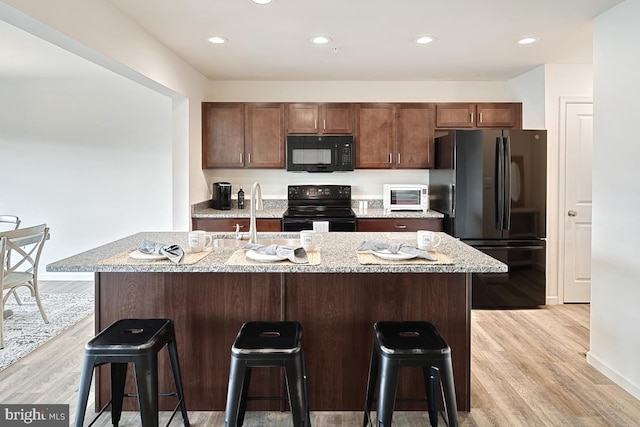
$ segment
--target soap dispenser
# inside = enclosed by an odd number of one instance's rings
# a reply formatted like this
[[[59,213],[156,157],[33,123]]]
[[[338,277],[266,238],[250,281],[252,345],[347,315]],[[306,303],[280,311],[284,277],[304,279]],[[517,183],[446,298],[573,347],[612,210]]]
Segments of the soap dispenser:
[[[238,192],[238,198],[237,196],[238,204],[238,209],[244,209],[244,192],[242,188],[242,186],[240,186],[240,188]]]

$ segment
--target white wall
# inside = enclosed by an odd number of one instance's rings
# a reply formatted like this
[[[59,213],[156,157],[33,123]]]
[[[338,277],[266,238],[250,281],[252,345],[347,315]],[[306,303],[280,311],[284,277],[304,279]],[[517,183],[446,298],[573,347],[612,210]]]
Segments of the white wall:
[[[544,64],[509,81],[509,83],[518,97],[523,103],[522,119],[523,119],[522,125],[524,129],[545,129],[545,67]]]
[[[638,240],[640,225],[636,213],[640,207],[638,196],[640,145],[637,134],[638,100],[640,96],[640,82],[637,77],[640,70],[640,55],[633,41],[640,39],[640,2],[628,0],[596,18],[594,22],[594,139],[593,200],[592,281],[591,325],[591,347],[586,360],[640,399],[640,372],[638,360],[640,353],[640,335],[637,330],[640,323],[640,264],[638,260]]]
[[[0,212],[20,216],[23,226],[47,223],[51,229],[51,238],[45,245],[41,261],[43,265],[142,230],[172,230],[171,127],[172,108],[170,99],[138,84],[106,72],[104,78],[88,79],[24,79],[0,80],[0,155],[3,178],[0,182]],[[77,276],[42,272],[42,279],[60,279]]]
[[[172,173],[173,227],[177,230],[188,230],[190,223],[190,202],[198,201],[203,193],[207,191],[205,179],[201,171],[201,127],[200,116],[202,96],[205,91],[206,78],[124,15],[107,0],[58,0],[54,2],[43,2],[39,0],[3,0],[0,4],[0,18],[39,37],[93,62],[103,67],[171,98],[173,102],[173,114],[170,121],[172,128],[172,165],[168,173]]]

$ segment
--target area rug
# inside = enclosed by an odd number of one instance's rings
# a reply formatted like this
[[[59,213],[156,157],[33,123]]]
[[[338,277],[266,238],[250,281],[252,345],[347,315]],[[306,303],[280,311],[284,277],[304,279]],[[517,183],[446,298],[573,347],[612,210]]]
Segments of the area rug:
[[[13,315],[4,321],[5,348],[0,350],[0,371],[34,350],[46,342],[83,319],[94,311],[94,295],[84,293],[41,293],[41,300],[49,320],[48,324],[44,324],[35,299],[27,293],[20,294],[23,305],[18,305],[12,296],[5,306],[5,310],[13,310]]]

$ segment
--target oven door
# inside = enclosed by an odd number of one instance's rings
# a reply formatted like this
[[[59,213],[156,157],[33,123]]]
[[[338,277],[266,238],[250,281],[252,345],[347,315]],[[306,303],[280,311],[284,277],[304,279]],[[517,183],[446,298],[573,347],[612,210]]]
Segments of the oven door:
[[[314,218],[287,218],[285,217],[282,222],[283,231],[298,232],[304,230],[312,230],[314,221],[329,221],[329,231],[344,232],[356,232],[356,218],[326,218],[322,217]]]

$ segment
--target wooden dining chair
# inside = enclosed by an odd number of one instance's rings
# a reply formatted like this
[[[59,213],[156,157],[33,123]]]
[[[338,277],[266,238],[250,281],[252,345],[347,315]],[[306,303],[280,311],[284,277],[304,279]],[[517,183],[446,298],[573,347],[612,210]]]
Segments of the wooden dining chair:
[[[9,231],[14,230],[19,228],[21,221],[19,217],[14,215],[0,215],[0,232]],[[21,305],[21,301],[19,295],[16,293],[13,294],[18,304]],[[10,256],[12,251],[9,250],[7,254],[7,259],[6,263],[9,263]]]
[[[38,266],[43,246],[50,230],[46,224],[4,232],[0,232],[0,266],[2,266],[2,274],[0,274],[0,289],[9,291],[2,297],[2,312],[9,296],[14,293],[17,288],[27,287],[35,298],[45,324],[49,322],[41,302],[38,286]],[[3,316],[0,314],[0,349],[4,348],[4,337]],[[8,251],[12,253],[11,258],[7,259]]]

